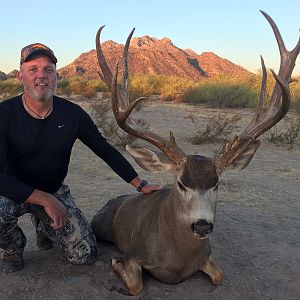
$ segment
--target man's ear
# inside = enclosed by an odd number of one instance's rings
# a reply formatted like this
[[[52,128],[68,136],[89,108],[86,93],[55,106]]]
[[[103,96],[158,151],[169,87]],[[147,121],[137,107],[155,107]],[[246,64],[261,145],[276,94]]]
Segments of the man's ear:
[[[165,172],[172,173],[173,168],[173,164],[168,158],[164,156],[158,157],[158,155],[152,151],[144,148],[130,146],[126,144],[126,149],[137,163],[140,167],[142,167],[144,170],[156,173],[161,172]]]
[[[20,82],[22,82],[23,75],[22,72],[21,68],[18,72],[17,76]]]

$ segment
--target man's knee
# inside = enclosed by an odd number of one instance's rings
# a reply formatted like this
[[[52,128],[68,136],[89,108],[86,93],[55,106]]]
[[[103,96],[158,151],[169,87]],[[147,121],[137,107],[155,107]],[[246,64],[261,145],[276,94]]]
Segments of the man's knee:
[[[0,248],[5,250],[10,249],[22,249],[25,247],[27,240],[24,234],[21,229],[17,226],[17,222],[12,222],[14,223],[0,223]]]
[[[80,242],[75,245],[72,245],[66,252],[65,250],[66,257],[71,263],[76,264],[90,264],[94,262],[96,260],[97,256],[97,249],[96,245],[90,245],[87,241],[83,240],[80,241]]]
[[[19,217],[19,209],[16,203],[8,198],[4,197],[0,195],[0,222],[2,223],[11,222],[15,220]]]
[[[20,207],[13,201],[5,197],[0,195],[0,248],[5,250],[10,249],[23,249],[26,244],[26,238],[22,231],[17,224],[18,218],[20,215]]]

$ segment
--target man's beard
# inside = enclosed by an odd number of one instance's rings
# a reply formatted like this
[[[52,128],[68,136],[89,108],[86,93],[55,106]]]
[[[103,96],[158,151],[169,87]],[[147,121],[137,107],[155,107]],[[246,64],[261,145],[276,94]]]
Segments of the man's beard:
[[[42,93],[42,94],[38,92],[34,91],[26,93],[30,96],[29,97],[37,101],[41,102],[45,102],[50,99],[53,95],[54,94],[53,90],[49,89],[48,90],[46,93]]]
[[[24,86],[24,92],[31,98],[37,101],[41,102],[45,102],[52,98],[52,97],[54,94],[55,89],[49,88],[45,91],[42,92],[31,88],[26,88],[25,84]]]

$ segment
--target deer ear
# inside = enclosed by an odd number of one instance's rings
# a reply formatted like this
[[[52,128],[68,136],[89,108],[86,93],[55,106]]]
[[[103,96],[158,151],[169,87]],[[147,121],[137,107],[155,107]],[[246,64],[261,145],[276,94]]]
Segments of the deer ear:
[[[259,140],[255,140],[251,143],[250,143],[238,157],[234,159],[232,163],[226,167],[226,170],[241,170],[248,166],[253,157],[260,145],[261,144]]]
[[[138,147],[134,147],[127,145],[126,144],[126,149],[141,168],[142,167],[144,170],[156,173],[161,172],[171,172],[173,168],[173,165],[171,161],[166,157],[158,157],[158,155],[152,151],[147,149]]]

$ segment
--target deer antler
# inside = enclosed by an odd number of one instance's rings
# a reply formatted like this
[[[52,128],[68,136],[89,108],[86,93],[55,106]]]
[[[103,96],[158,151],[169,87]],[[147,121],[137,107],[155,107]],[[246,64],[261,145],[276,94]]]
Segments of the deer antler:
[[[134,31],[134,28],[131,32],[128,37],[124,48],[123,55],[122,75],[123,79],[122,85],[117,84],[118,68],[118,64],[117,62],[114,74],[113,74],[108,66],[101,47],[100,36],[102,30],[105,26],[101,26],[97,32],[96,37],[96,42],[97,56],[102,75],[99,71],[98,74],[102,80],[106,83],[111,92],[112,100],[112,107],[115,118],[120,128],[129,134],[146,141],[157,147],[159,149],[167,156],[179,167],[186,161],[186,155],[178,146],[171,131],[170,134],[170,140],[168,141],[154,133],[139,126],[130,118],[130,114],[139,102],[145,99],[145,97],[140,97],[129,104],[128,81],[128,52],[130,41]]]
[[[246,153],[249,146],[259,147],[260,143],[257,138],[276,124],[286,115],[289,109],[291,96],[290,93],[289,84],[291,81],[291,75],[295,66],[295,62],[300,50],[300,37],[297,44],[292,51],[287,51],[280,33],[278,27],[269,15],[262,11],[261,12],[272,27],[280,52],[280,67],[278,75],[271,69],[272,73],[276,80],[275,88],[274,87],[267,111],[263,114],[263,108],[266,96],[266,88],[267,74],[264,62],[262,56],[261,59],[262,69],[263,73],[260,94],[256,112],[254,116],[246,129],[239,137],[235,137],[232,141],[225,141],[219,153],[214,158],[216,164],[218,169],[222,170],[232,163],[233,163],[236,158]]]

